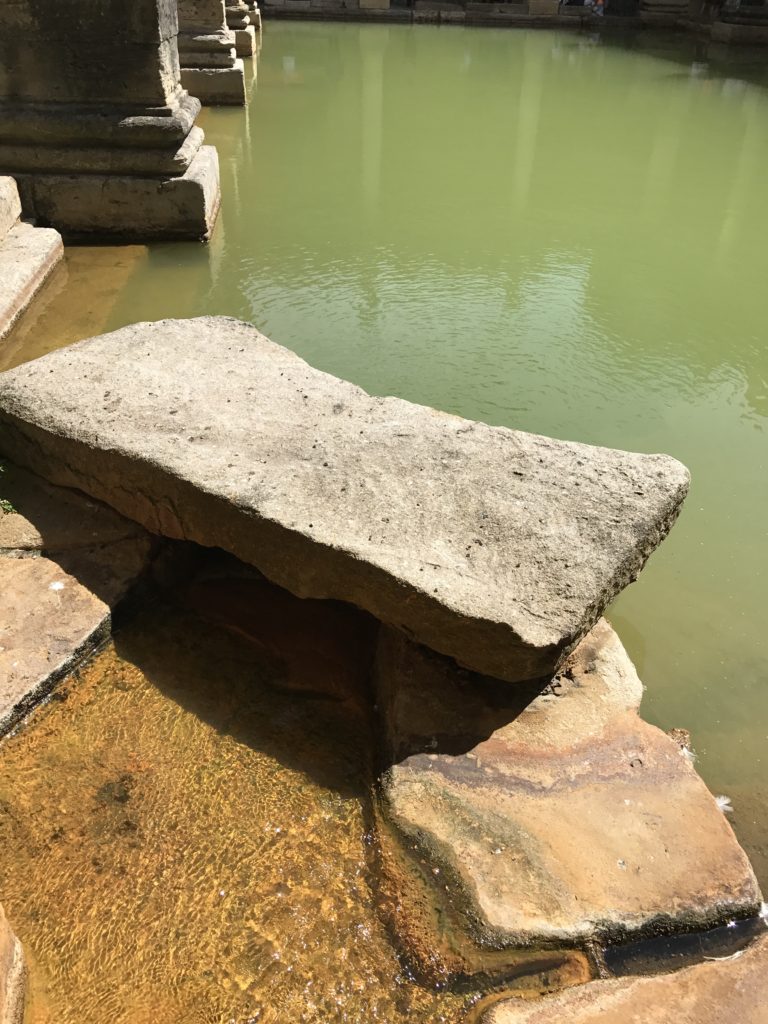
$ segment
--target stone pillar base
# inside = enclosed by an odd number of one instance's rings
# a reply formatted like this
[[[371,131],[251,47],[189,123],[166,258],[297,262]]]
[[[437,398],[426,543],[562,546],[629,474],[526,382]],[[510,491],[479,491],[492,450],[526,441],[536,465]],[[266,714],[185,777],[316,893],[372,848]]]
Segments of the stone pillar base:
[[[711,37],[714,41],[735,44],[758,45],[768,45],[768,25],[752,25],[718,21],[711,24]]]
[[[183,175],[167,178],[93,174],[22,174],[17,178],[25,211],[42,225],[54,224],[67,239],[95,241],[107,240],[134,241],[157,239],[209,239],[220,207],[218,154],[213,146],[201,146]]]
[[[181,83],[190,94],[198,98],[203,105],[244,105],[246,101],[245,77],[243,59],[237,58],[232,68],[185,67],[181,68]]]
[[[63,255],[63,247],[61,238],[57,231],[49,228],[39,228],[20,222],[21,208],[16,182],[11,177],[0,177],[0,282],[0,340],[6,335],[29,305]]]
[[[256,51],[256,31],[254,25],[249,25],[243,29],[235,29],[235,42],[236,52],[239,57],[250,57],[254,55]]]

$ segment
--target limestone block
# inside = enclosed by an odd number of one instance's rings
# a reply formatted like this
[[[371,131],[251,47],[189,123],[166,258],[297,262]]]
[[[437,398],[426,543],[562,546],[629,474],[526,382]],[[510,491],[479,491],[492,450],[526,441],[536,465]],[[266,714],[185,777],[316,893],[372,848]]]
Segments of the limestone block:
[[[93,104],[95,96],[102,105],[116,103],[161,107],[170,103],[178,93],[178,54],[176,46],[177,21],[174,0],[131,0],[130,4],[115,0],[61,0],[52,6],[32,0],[16,0],[0,5],[0,99],[23,103]]]
[[[595,981],[559,994],[536,1000],[509,999],[496,1003],[481,1017],[481,1024],[637,1024],[719,1024],[727,1020],[741,1024],[765,1024],[768,1017],[768,936],[764,936],[743,952],[733,957],[703,963],[674,973],[651,977],[627,977],[619,979]]]
[[[359,8],[365,10],[386,10],[390,9],[390,0],[359,0]]]
[[[184,67],[181,72],[181,79],[185,88],[205,105],[244,105],[246,101],[245,73],[242,59],[238,58],[232,68],[202,67]]]
[[[256,51],[256,28],[252,25],[248,25],[246,28],[235,30],[236,51],[238,56],[243,57],[253,56]]]
[[[15,181],[10,177],[0,177],[0,243],[16,224],[21,215],[21,205]]]
[[[0,591],[4,596],[3,616],[0,625],[0,733],[7,730],[33,707],[63,675],[109,634],[111,609],[124,595],[146,566],[149,550],[149,538],[141,537],[119,541],[106,547],[78,549],[59,553],[53,558],[0,557]]]
[[[142,240],[156,238],[205,239],[210,236],[219,210],[220,198],[218,157],[214,147],[201,146],[184,175],[164,179],[110,175],[20,175],[18,180],[25,209],[41,224],[55,224],[66,238]]]
[[[26,223],[20,222],[6,234],[0,243],[0,331],[0,340],[10,331],[18,319],[27,308],[63,256],[63,246],[61,237],[57,231],[50,228],[38,228]]]
[[[6,456],[61,485],[78,487],[157,533],[225,548],[298,596],[344,599],[473,669],[514,682],[549,675],[592,625],[610,599],[635,577],[674,521],[689,484],[686,468],[668,456],[631,454],[480,424],[397,399],[372,397],[353,385],[312,368],[293,353],[269,341],[251,326],[222,316],[136,325],[49,355],[0,376],[0,445]]]
[[[391,631],[382,631],[375,666],[378,704],[384,721],[386,754],[392,765],[381,783],[384,813],[403,838],[404,853],[416,846],[420,859],[437,872],[436,900],[450,890],[452,906],[475,943],[485,948],[615,941],[645,935],[702,929],[756,913],[762,898],[752,870],[727,821],[678,743],[637,716],[643,687],[615,632],[602,619],[573,653],[546,690],[505,687],[495,680],[481,680]]]
[[[24,964],[21,946],[11,930],[2,908],[0,905],[0,1024],[22,1024],[24,1013]]]
[[[214,32],[226,29],[226,16],[224,0],[178,0],[178,9],[179,31],[183,33],[193,30],[198,31]]]

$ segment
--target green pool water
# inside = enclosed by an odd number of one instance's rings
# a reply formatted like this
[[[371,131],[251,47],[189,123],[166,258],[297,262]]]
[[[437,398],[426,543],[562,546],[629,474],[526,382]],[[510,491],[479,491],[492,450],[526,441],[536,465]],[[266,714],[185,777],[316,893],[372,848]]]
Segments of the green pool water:
[[[647,686],[644,715],[661,726],[689,728],[703,777],[733,802],[733,823],[764,882],[768,884],[768,679],[766,598],[768,553],[768,310],[765,245],[768,204],[768,66],[765,53],[707,48],[684,37],[590,35],[541,31],[268,22],[248,110],[205,111],[201,123],[220,153],[224,206],[211,244],[73,250],[39,306],[0,351],[0,365],[8,366],[72,340],[141,319],[219,313],[245,318],[316,365],[380,394],[394,394],[482,420],[608,446],[673,453],[690,467],[694,479],[685,511],[669,539],[610,613]]]

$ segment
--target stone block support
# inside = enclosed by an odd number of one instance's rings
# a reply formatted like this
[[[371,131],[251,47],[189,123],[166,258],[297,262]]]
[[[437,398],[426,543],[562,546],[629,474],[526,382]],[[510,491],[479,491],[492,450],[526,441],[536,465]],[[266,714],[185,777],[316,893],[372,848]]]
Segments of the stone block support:
[[[203,132],[193,126],[201,105],[181,86],[177,44],[178,25],[174,0],[61,0],[51,7],[32,0],[0,4],[0,173],[12,174],[17,179],[25,216],[60,230],[66,236],[104,239],[207,238],[215,221],[220,199],[216,152],[203,144]],[[152,217],[136,201],[137,195],[152,195]]]
[[[224,0],[178,0],[179,31],[179,52],[181,67],[181,81],[184,87],[206,105],[244,105],[246,100],[245,78],[243,61],[237,56],[235,32],[228,27]]]

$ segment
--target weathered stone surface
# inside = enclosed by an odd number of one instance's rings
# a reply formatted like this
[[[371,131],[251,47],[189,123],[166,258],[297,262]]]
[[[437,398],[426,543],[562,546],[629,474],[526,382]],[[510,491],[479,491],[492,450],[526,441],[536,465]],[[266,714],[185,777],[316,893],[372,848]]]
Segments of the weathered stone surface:
[[[92,173],[178,176],[184,174],[202,146],[204,134],[201,129],[193,127],[179,146],[171,144],[170,148],[101,146],[81,147],[72,145],[57,147],[32,145],[15,143],[7,144],[0,143],[0,166],[13,167],[15,173],[32,173],[42,167],[49,173]]]
[[[0,619],[0,735],[26,714],[78,660],[109,634],[110,610],[125,594],[146,566],[150,548],[150,539],[144,536],[119,541],[106,547],[78,549],[60,553],[54,558],[0,557],[0,588],[2,611]]]
[[[22,1024],[24,1012],[24,964],[21,946],[11,930],[1,906],[0,907],[0,1024]]]
[[[184,67],[181,72],[182,84],[205,105],[243,105],[246,100],[246,90],[244,74],[244,65],[242,59],[237,58],[231,68],[207,67]]]
[[[36,227],[26,223],[18,223],[0,242],[0,340],[6,335],[29,305],[63,256],[63,245],[61,237],[55,229]]]
[[[652,977],[632,977],[592,982],[556,995],[536,1000],[509,999],[492,1006],[481,1018],[481,1024],[621,1024],[722,1024],[726,1020],[741,1024],[765,1024],[768,1019],[768,935],[735,957],[703,963],[674,973]]]
[[[17,0],[0,6],[0,171],[18,176],[24,215],[75,238],[207,238],[219,201],[216,161],[201,148],[203,134],[192,126],[201,105],[182,89],[177,41],[178,26],[175,0],[139,0],[127,5],[121,0],[70,0],[51,9],[35,0]],[[206,188],[199,189],[199,176],[205,177]],[[110,215],[118,218],[113,231]]]
[[[63,255],[63,247],[61,238],[56,231],[34,227],[28,224],[19,222],[21,206],[17,185],[13,178],[0,176],[0,340],[6,335],[29,305]]]
[[[21,215],[21,207],[16,184],[12,177],[0,177],[0,242],[17,223]]]
[[[563,656],[593,624],[607,602],[633,578],[674,521],[688,484],[687,470],[672,458],[601,449],[475,423],[393,398],[373,398],[356,387],[314,369],[249,326],[223,317],[136,325],[51,354],[0,376],[0,451],[56,483],[80,488],[157,533],[225,548],[299,596],[345,599],[470,667],[511,681],[550,675]]]
[[[0,512],[0,553],[44,552],[48,554],[80,548],[102,546],[133,537],[144,536],[144,530],[135,523],[120,516],[107,506],[92,500],[79,492],[53,486],[41,478],[9,463],[0,463],[0,499],[12,506],[13,512]]]
[[[254,55],[256,51],[256,30],[255,26],[250,24],[242,29],[235,29],[236,52],[239,57],[249,57]]]
[[[616,634],[602,619],[574,652],[552,684],[541,695],[463,674],[444,658],[411,643],[394,631],[381,631],[376,663],[378,701],[386,726],[391,766],[382,784],[383,810],[405,839],[438,873],[437,897],[447,884],[475,942],[488,946],[615,940],[660,931],[702,928],[756,912],[762,899],[752,870],[723,814],[677,743],[636,715],[643,688]]]
[[[213,147],[201,146],[184,175],[163,179],[115,175],[19,175],[19,182],[25,209],[41,223],[54,225],[68,238],[139,240],[167,238],[207,239],[213,230],[220,204],[218,153]]]
[[[177,20],[174,0],[134,0],[129,4],[114,0],[69,0],[51,7],[36,0],[15,0],[0,6],[0,98],[33,103],[55,102],[60,104],[127,103],[159,107],[172,100],[178,90]]]

